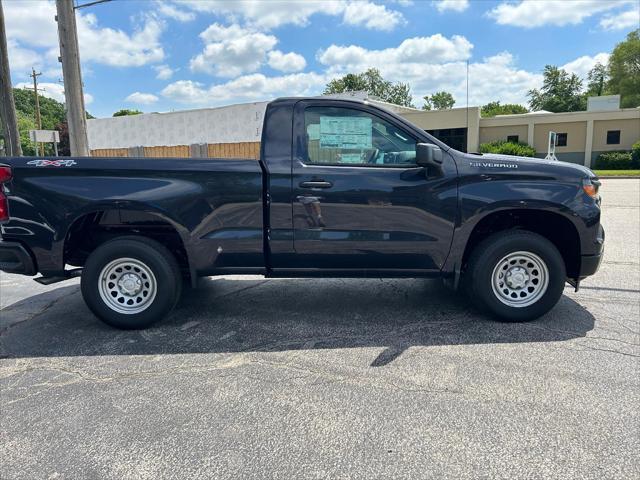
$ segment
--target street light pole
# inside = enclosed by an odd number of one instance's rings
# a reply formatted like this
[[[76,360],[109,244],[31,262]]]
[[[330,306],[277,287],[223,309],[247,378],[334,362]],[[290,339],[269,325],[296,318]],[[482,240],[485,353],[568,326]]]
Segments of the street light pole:
[[[71,156],[89,156],[86,119],[80,63],[76,23],[73,0],[56,0],[57,16],[61,61],[62,65],[65,95],[65,104],[67,115],[67,121],[69,132]]]

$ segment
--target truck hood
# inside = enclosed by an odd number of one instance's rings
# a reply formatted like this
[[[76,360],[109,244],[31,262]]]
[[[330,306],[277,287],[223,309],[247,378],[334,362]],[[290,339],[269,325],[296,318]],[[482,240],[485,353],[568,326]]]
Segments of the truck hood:
[[[545,173],[561,177],[590,178],[597,176],[590,169],[585,166],[561,161],[551,161],[537,158],[486,153],[481,155],[473,154],[474,155],[466,154],[465,158],[474,164],[476,161],[480,167],[489,168],[512,168],[516,167],[521,173],[526,172],[535,173]]]

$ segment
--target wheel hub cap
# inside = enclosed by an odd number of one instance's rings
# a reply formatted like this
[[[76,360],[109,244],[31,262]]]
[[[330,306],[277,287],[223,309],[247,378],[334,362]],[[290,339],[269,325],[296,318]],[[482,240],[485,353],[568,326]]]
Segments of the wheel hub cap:
[[[527,275],[527,271],[523,268],[519,267],[513,267],[508,270],[505,276],[505,280],[507,284],[510,288],[516,289],[520,289],[524,288],[529,279],[529,275]]]
[[[118,282],[121,292],[129,296],[133,296],[137,294],[142,288],[142,283],[141,278],[136,274],[128,273],[124,274]]]
[[[549,280],[549,272],[545,262],[537,255],[531,252],[521,251],[508,254],[497,263],[492,274],[492,289],[497,298],[503,303],[511,307],[526,307],[536,302],[543,296],[547,289]]]
[[[119,313],[128,314],[135,314],[146,310],[154,301],[157,291],[157,282],[154,274],[150,267],[137,259],[127,258],[121,258],[112,261],[104,267],[100,274],[98,287],[99,293],[104,303],[111,309]]]

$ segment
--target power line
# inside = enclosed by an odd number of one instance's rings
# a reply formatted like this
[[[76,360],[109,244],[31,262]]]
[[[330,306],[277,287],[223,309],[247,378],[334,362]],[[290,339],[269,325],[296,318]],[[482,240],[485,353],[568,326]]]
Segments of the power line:
[[[88,7],[91,6],[112,1],[113,0],[97,0],[84,4],[75,6],[74,9],[75,10]]]

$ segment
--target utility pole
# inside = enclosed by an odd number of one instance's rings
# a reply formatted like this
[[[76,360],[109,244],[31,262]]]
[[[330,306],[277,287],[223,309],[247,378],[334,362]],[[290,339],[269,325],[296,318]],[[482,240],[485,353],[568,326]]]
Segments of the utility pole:
[[[5,151],[8,156],[22,156],[22,151],[17,123],[17,119],[8,59],[8,53],[2,0],[0,0],[0,118],[5,144]]]
[[[32,66],[32,74],[30,75],[33,79],[33,87],[35,98],[35,117],[37,129],[40,130],[42,129],[41,115],[40,111],[38,90],[37,79],[38,76],[42,75],[42,73],[36,73],[35,69]],[[39,148],[40,152],[40,156],[44,156],[44,147],[42,143],[40,143]]]
[[[60,60],[62,64],[65,95],[65,104],[69,133],[71,156],[89,156],[83,88],[81,74],[76,22],[73,0],[56,0],[58,29],[60,49]]]

